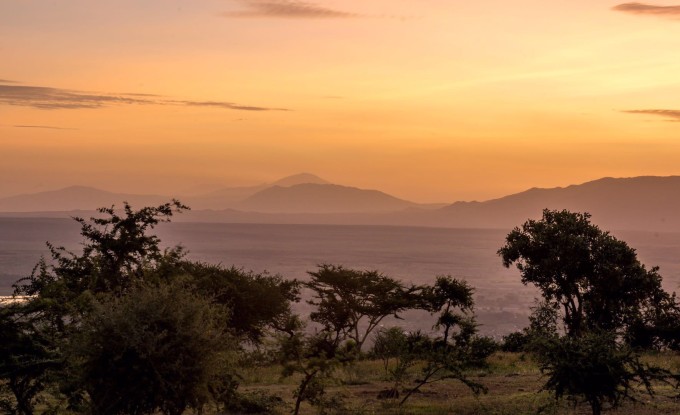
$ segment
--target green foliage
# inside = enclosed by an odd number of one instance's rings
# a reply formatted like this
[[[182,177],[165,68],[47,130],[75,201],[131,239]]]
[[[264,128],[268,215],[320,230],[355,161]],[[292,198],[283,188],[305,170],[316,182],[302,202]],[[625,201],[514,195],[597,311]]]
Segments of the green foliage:
[[[545,209],[541,220],[530,220],[508,234],[505,245],[498,251],[506,268],[515,263],[519,270],[524,284],[534,284],[541,292],[546,303],[562,310],[562,318],[568,335],[577,336],[588,330],[617,330],[626,329],[638,319],[642,309],[651,297],[663,295],[658,267],[648,270],[638,260],[634,249],[590,223],[590,214],[565,211],[553,211]]]
[[[171,415],[181,414],[186,408],[199,409],[213,398],[223,399],[235,390],[236,384],[224,366],[236,346],[224,330],[227,315],[225,310],[217,307],[205,298],[195,295],[178,283],[159,287],[149,286],[131,287],[124,297],[112,297],[95,304],[94,311],[85,318],[77,335],[70,343],[67,357],[77,375],[74,381],[77,387],[88,392],[92,411],[99,414],[151,414],[157,411]]]
[[[311,320],[322,325],[326,331],[332,332],[336,335],[353,340],[360,352],[363,345],[371,333],[381,322],[386,317],[391,315],[399,319],[398,313],[417,306],[420,297],[416,295],[420,288],[414,286],[406,287],[398,281],[375,271],[359,271],[338,266],[325,264],[320,266],[317,271],[309,272],[311,279],[304,286],[313,292],[313,299],[308,302],[317,308],[310,316]]]
[[[553,392],[557,400],[565,397],[576,402],[582,400],[589,404],[594,415],[599,415],[607,406],[613,408],[618,407],[625,400],[637,401],[636,395],[642,390],[653,396],[652,380],[666,380],[670,374],[665,371],[642,363],[637,355],[625,344],[617,342],[614,335],[602,332],[588,332],[579,337],[546,338],[541,346],[541,351],[538,355],[541,370],[548,378],[544,388]]]

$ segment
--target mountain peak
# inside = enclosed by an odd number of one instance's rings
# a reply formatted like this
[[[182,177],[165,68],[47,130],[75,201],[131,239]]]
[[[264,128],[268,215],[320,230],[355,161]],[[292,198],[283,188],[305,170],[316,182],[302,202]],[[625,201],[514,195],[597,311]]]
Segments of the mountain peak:
[[[294,175],[288,176],[274,182],[271,185],[275,186],[288,187],[301,184],[329,184],[331,183],[313,174],[309,173],[300,173]]]

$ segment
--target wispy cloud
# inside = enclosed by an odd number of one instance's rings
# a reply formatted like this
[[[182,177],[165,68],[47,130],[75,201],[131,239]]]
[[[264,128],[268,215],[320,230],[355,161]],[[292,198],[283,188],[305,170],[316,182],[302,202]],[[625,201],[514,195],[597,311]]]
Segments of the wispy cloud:
[[[336,19],[361,17],[360,14],[344,11],[332,9],[315,3],[293,0],[242,0],[245,9],[236,11],[222,13],[221,15],[225,17],[250,17],[308,19]]]
[[[210,107],[222,108],[227,109],[247,111],[289,111],[289,109],[281,108],[271,108],[252,106],[235,104],[235,103],[224,102],[214,101],[167,101],[167,103],[189,106]]]
[[[668,121],[680,122],[680,110],[660,109],[644,109],[640,110],[627,110],[622,112],[632,114],[651,115],[660,117],[664,117]]]
[[[648,15],[673,16],[680,16],[680,6],[661,6],[634,2],[632,3],[625,3],[615,6],[612,10],[635,14]]]
[[[38,125],[13,125],[13,127],[18,128],[23,128],[40,129],[61,130],[77,130],[74,128],[58,127],[54,126]]]
[[[211,107],[245,111],[280,111],[285,109],[236,104],[232,102],[174,100],[151,94],[139,94],[135,93],[117,94],[94,93],[47,87],[18,85],[0,81],[0,105],[7,105],[29,107],[48,110],[67,109],[94,109],[116,105],[171,105]]]
[[[18,82],[15,81],[3,79],[0,79],[0,83],[9,84],[13,84]]]

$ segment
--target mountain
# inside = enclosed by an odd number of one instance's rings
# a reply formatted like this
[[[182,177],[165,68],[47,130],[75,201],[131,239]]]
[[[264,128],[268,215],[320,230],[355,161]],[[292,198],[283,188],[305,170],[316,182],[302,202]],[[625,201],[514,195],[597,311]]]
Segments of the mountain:
[[[234,207],[241,210],[270,213],[301,213],[378,212],[386,212],[402,210],[417,205],[414,203],[397,198],[376,190],[368,190],[331,184],[306,183],[287,187],[273,186],[256,193]]]
[[[324,207],[326,213],[302,214],[300,205],[278,210],[285,213],[260,213],[231,210],[219,212],[194,212],[182,219],[223,222],[256,223],[386,225],[493,229],[509,230],[520,225],[530,218],[539,219],[544,208],[568,210],[591,213],[593,222],[606,230],[637,230],[659,232],[680,232],[680,176],[660,177],[649,177],[605,178],[577,185],[545,189],[535,188],[500,198],[481,202],[458,202],[439,209],[425,209],[420,206],[399,206],[391,211],[329,213],[331,209]],[[248,208],[266,210],[266,203],[279,203],[279,199],[287,199],[291,192],[278,189],[270,190]],[[275,208],[270,208],[268,212],[274,212]]]
[[[285,177],[272,183],[243,187],[234,187],[224,188],[204,195],[185,198],[180,200],[186,199],[187,204],[194,209],[224,209],[244,200],[253,195],[261,191],[274,186],[288,187],[300,184],[312,183],[319,184],[328,184],[329,182],[315,175],[307,173],[303,173]]]
[[[301,173],[286,177],[271,183],[271,186],[275,186],[288,187],[297,185],[302,184],[331,184],[331,183],[315,175],[308,173]]]
[[[540,218],[543,208],[562,209],[591,213],[593,221],[606,229],[650,230],[659,231],[671,230],[680,231],[680,176],[659,177],[653,176],[628,178],[604,178],[576,185],[546,189],[536,188],[501,198],[482,202],[458,202],[439,210],[438,217],[449,226],[458,226],[492,228],[504,228],[517,226],[529,218]]]
[[[479,202],[459,202],[440,208],[435,205],[421,205],[397,198],[379,191],[329,184],[314,175],[302,174],[283,179],[277,184],[238,188],[204,197],[202,206],[191,198],[178,197],[181,201],[191,206],[193,210],[177,217],[178,221],[258,223],[385,225],[510,229],[523,223],[530,218],[540,218],[543,208],[564,209],[592,213],[592,222],[607,230],[640,230],[660,232],[680,232],[680,176],[659,177],[605,178],[567,187],[537,188],[491,200]],[[64,216],[64,211],[91,210],[102,206],[119,205],[125,200],[135,207],[154,205],[168,201],[171,197],[155,195],[136,195],[113,193],[86,187],[75,186],[65,189],[0,199],[0,212],[12,212],[0,216]],[[15,212],[34,212],[20,215]],[[83,217],[87,213],[76,213]]]
[[[0,199],[0,211],[9,212],[63,211],[84,210],[92,210],[102,207],[114,205],[121,206],[124,200],[134,207],[162,204],[170,199],[166,196],[154,195],[142,195],[115,193],[84,186],[72,186],[62,189],[14,196]]]

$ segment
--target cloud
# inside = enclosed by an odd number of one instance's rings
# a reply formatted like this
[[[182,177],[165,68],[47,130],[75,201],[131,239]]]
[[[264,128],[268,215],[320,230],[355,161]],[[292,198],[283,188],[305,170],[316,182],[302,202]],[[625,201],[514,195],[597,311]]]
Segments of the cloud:
[[[47,87],[15,85],[4,85],[0,84],[0,104],[30,107],[41,109],[87,109],[98,108],[114,104],[148,104],[153,102],[147,99],[141,99],[124,96],[108,95],[87,93]]]
[[[15,125],[12,127],[19,128],[30,128],[41,129],[62,130],[77,130],[74,128],[69,128],[52,126],[38,125]]]
[[[624,113],[635,114],[652,115],[666,118],[668,122],[669,121],[680,122],[680,110],[658,109],[644,109],[640,110],[629,110],[623,111]]]
[[[247,111],[289,111],[288,109],[280,108],[270,108],[253,106],[241,105],[236,104],[227,102],[205,101],[167,101],[170,103],[188,106],[192,106],[213,107],[229,109]]]
[[[313,3],[295,0],[241,0],[247,9],[243,10],[222,13],[221,15],[225,17],[254,17],[277,18],[308,19],[331,19],[352,18],[361,17],[361,15],[354,13],[332,9]]]
[[[15,81],[8,80],[2,79],[0,79],[0,83],[9,84],[13,84],[18,82]]]
[[[680,16],[680,6],[662,6],[639,3],[633,2],[635,3],[626,3],[615,6],[612,10],[635,14],[670,16]]]
[[[68,109],[94,109],[116,105],[162,105],[199,106],[220,108],[232,110],[251,111],[281,111],[286,109],[278,108],[271,108],[238,104],[230,102],[212,101],[190,101],[172,100],[151,94],[137,94],[133,93],[119,94],[92,93],[56,88],[37,86],[9,85],[0,80],[0,105],[7,105],[28,107],[47,110]]]

